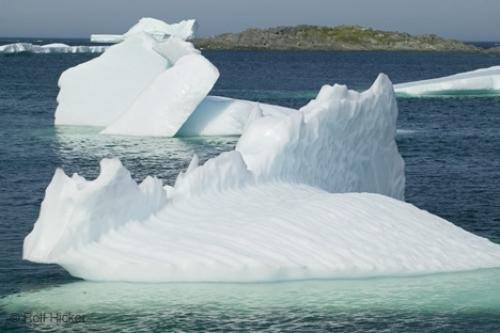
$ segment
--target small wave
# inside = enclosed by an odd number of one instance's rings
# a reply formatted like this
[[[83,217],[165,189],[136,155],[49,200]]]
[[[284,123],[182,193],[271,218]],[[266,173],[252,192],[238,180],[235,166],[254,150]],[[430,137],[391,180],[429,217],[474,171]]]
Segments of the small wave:
[[[397,135],[411,135],[416,133],[416,130],[404,129],[397,129]]]
[[[86,45],[72,46],[65,44],[59,43],[55,43],[43,45],[35,45],[31,43],[14,43],[0,46],[0,54],[6,54],[29,53],[41,54],[56,53],[101,53],[105,51],[109,46],[92,46]]]

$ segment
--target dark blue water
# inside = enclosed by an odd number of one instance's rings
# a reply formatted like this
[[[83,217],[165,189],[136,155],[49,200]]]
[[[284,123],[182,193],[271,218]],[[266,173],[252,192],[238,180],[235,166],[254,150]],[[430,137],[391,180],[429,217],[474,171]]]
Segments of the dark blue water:
[[[495,47],[500,46],[500,42],[496,41],[469,41],[464,43],[468,44],[473,45],[480,48],[487,49]]]
[[[239,286],[171,285],[159,287],[81,284],[57,266],[33,264],[21,261],[22,241],[36,220],[41,200],[56,167],[62,166],[68,173],[77,172],[91,178],[98,173],[98,161],[105,156],[119,156],[137,180],[154,173],[171,184],[195,152],[207,159],[233,147],[237,138],[186,139],[97,137],[94,129],[53,128],[53,121],[57,92],[57,79],[63,70],[94,57],[82,54],[23,55],[0,55],[0,296],[22,293],[8,300],[11,310],[78,311],[89,316],[86,324],[40,325],[14,321],[9,313],[0,314],[0,332],[47,331],[113,331],[220,330],[317,331],[326,330],[346,332],[410,331],[427,332],[445,331],[488,332],[500,330],[500,272],[460,273],[451,276],[373,281],[307,283]],[[406,200],[441,216],[470,231],[500,243],[500,98],[496,97],[399,98],[398,144],[406,163]],[[379,72],[387,73],[395,83],[435,77],[500,64],[500,54],[380,52],[207,52],[206,56],[219,68],[222,74],[212,94],[255,100],[299,108],[317,93],[322,84],[343,83],[354,89],[367,89]]]

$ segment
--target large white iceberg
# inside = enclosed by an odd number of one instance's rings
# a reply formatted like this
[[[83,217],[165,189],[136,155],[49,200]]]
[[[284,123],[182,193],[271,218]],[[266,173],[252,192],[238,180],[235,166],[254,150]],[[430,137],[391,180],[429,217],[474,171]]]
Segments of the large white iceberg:
[[[426,95],[436,95],[471,94],[500,93],[500,66],[493,66],[495,67],[486,68],[435,79],[396,84],[394,88],[397,93],[413,96]]]
[[[100,177],[88,182],[76,174],[69,178],[59,169],[47,189],[38,220],[24,243],[23,258],[31,261],[59,264],[75,276],[91,280],[108,281],[231,281],[238,282],[325,278],[346,278],[376,276],[421,274],[500,266],[500,246],[467,232],[440,218],[401,201],[404,193],[404,165],[395,143],[397,109],[391,82],[384,76],[380,76],[370,90],[360,94],[342,86],[324,87],[317,98],[299,111],[279,117],[258,117],[246,128],[235,151],[224,153],[200,166],[195,156],[185,173],[179,174],[175,185],[162,187],[160,180],[149,177],[138,186],[118,160],[102,160]],[[331,193],[327,191],[375,193]]]
[[[94,200],[105,199],[110,208],[103,212],[81,199],[75,203],[67,199],[72,205],[60,210],[68,216],[55,215],[51,221],[55,225],[50,230],[36,229],[25,241],[25,259],[60,264],[73,275],[89,280],[158,282],[177,281],[229,281],[233,282],[274,281],[320,278],[348,278],[376,276],[420,274],[498,266],[500,262],[500,247],[483,238],[475,236],[440,218],[406,203],[381,195],[364,193],[332,194],[308,186],[273,183],[265,185],[241,187],[197,196],[190,199],[171,203],[143,220],[118,216],[122,223],[113,227],[116,209],[130,208],[138,209],[141,202],[119,196],[115,199],[95,194]],[[38,231],[38,238],[47,240],[47,247],[40,249],[35,242]],[[97,239],[86,230],[105,229]],[[89,218],[77,213],[91,208]],[[55,183],[47,192],[56,192],[60,190]],[[118,189],[109,194],[119,194],[119,184],[108,184]],[[99,176],[104,178],[106,170]]]
[[[172,24],[169,24],[160,20],[152,18],[143,18],[123,35],[103,34],[95,34],[91,35],[91,41],[98,43],[118,43],[133,35],[140,33],[147,33],[158,40],[162,40],[170,36],[173,36],[185,40],[193,38],[197,29],[197,24],[196,20],[191,19]]]

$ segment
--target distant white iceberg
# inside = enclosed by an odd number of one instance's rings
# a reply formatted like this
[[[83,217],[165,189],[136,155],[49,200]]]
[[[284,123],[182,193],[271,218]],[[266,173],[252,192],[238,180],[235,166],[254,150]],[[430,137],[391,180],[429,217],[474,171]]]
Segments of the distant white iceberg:
[[[293,109],[247,101],[208,96],[219,76],[218,70],[187,40],[195,34],[196,23],[193,19],[169,25],[163,21],[147,18],[141,20],[126,33],[115,40],[118,44],[112,46],[101,56],[67,70],[61,76],[59,82],[60,89],[55,117],[55,125],[79,125],[104,127],[102,134],[112,134],[146,136],[240,135],[249,123],[257,117],[280,116],[290,113]]]
[[[74,46],[70,46],[66,44],[58,43],[49,44],[43,45],[35,45],[31,43],[14,43],[0,46],[0,54],[30,53],[44,54],[53,53],[102,53],[109,47],[105,46],[94,46],[88,45]]]
[[[187,170],[179,175],[174,186],[163,186],[159,179],[148,177],[138,186],[117,159],[102,160],[100,177],[90,182],[77,175],[70,177],[58,170],[48,188],[33,230],[24,241],[23,258],[35,262],[59,264],[75,276],[90,280],[159,282],[174,281],[223,281],[242,282],[329,278],[352,278],[376,276],[424,274],[500,266],[500,246],[463,230],[440,218],[401,201],[404,195],[404,163],[395,144],[397,109],[392,83],[382,74],[368,91],[359,94],[339,85],[323,87],[317,98],[299,111],[261,118],[262,109],[250,112],[254,119],[245,129],[234,151],[224,153],[200,166],[195,155]]]
[[[398,94],[403,94],[412,96],[431,95],[452,95],[456,94],[460,95],[469,94],[500,93],[500,66],[493,66],[495,67],[486,68],[435,79],[426,80],[397,84],[393,87]]]

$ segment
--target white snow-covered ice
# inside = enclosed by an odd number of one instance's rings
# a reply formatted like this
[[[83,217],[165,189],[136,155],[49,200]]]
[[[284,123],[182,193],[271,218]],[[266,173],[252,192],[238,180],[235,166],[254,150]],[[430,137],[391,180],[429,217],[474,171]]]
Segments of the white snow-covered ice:
[[[413,96],[428,95],[451,94],[470,94],[490,92],[496,92],[500,93],[500,66],[480,69],[468,72],[462,73],[440,78],[405,83],[397,84],[393,87],[397,93]]]
[[[60,43],[56,43],[41,45],[37,45],[30,43],[13,43],[13,44],[0,45],[0,54],[30,53],[40,53],[44,54],[51,53],[102,53],[109,47],[105,46],[86,45],[72,46],[65,44]]]
[[[127,222],[121,215],[122,225],[111,227],[116,209],[139,209],[141,201],[121,197],[116,183],[108,185],[117,199],[105,198],[110,203],[108,211],[99,211],[95,205],[100,196],[95,193],[94,202],[66,200],[69,205],[65,221],[58,214],[52,222],[62,221],[75,228],[62,233],[56,225],[50,230],[38,230],[41,239],[52,240],[54,236],[61,236],[48,256],[37,257],[41,252],[29,236],[26,241],[25,259],[60,264],[73,275],[89,280],[158,282],[177,281],[229,281],[233,282],[274,281],[319,278],[351,278],[372,276],[421,274],[498,266],[500,262],[500,247],[483,238],[475,236],[440,218],[406,203],[377,194],[360,193],[332,194],[308,186],[273,183],[205,194],[167,205],[144,220],[138,220],[131,216]],[[86,232],[88,223],[95,223],[97,228],[107,230],[96,239]],[[85,207],[93,214],[89,217],[70,216]],[[60,190],[54,186],[50,191]]]
[[[174,136],[191,114],[208,94],[219,77],[219,71],[207,59],[198,54],[190,54],[182,57],[170,68],[161,73],[140,94],[126,112],[108,126],[102,133],[107,134],[118,134],[152,136]]]
[[[157,45],[151,36],[144,34],[137,34],[110,48],[100,56],[89,61],[78,65],[63,72],[59,80],[60,91],[57,98],[58,106],[55,115],[55,125],[75,125],[108,126],[130,107],[141,93],[163,72],[169,67],[169,61],[153,49]]]
[[[339,85],[323,87],[317,98],[298,111],[276,117],[262,117],[263,110],[251,111],[255,120],[247,125],[235,151],[223,153],[200,166],[196,155],[186,171],[179,174],[174,186],[162,186],[160,179],[148,177],[138,186],[118,160],[110,159],[101,161],[101,174],[89,182],[76,174],[69,178],[59,169],[48,187],[36,225],[24,241],[23,258],[37,262],[59,264],[75,276],[90,280],[159,282],[174,281],[230,281],[234,282],[275,281],[321,278],[353,278],[375,276],[425,274],[500,266],[500,246],[468,232],[440,218],[401,201],[404,194],[404,164],[395,144],[397,108],[391,82],[382,74],[368,91],[359,94]]]
[[[132,35],[120,43],[111,47],[101,56],[67,70],[61,76],[59,81],[60,91],[58,97],[58,105],[55,116],[55,125],[80,125],[105,127],[103,133],[109,134],[173,136],[209,92],[219,76],[217,69],[194,48],[192,44],[176,37],[170,37],[160,42],[148,34],[139,32]]]
[[[261,117],[281,117],[297,110],[289,108],[263,103],[259,103],[250,101],[217,96],[207,96],[186,121],[177,133],[177,136],[213,136],[236,135],[241,135],[246,127],[254,120]]]
[[[317,97],[297,112],[292,113],[287,117],[265,117],[253,121],[245,131],[238,142],[236,150],[241,152],[248,168],[262,179],[278,179],[293,182],[299,182],[322,188],[331,192],[368,192],[379,193],[401,199],[404,198],[405,179],[404,174],[404,162],[399,153],[395,140],[398,109],[391,83],[387,76],[381,74],[371,88],[363,93],[349,90],[344,86],[338,85],[332,86],[324,85]]]

